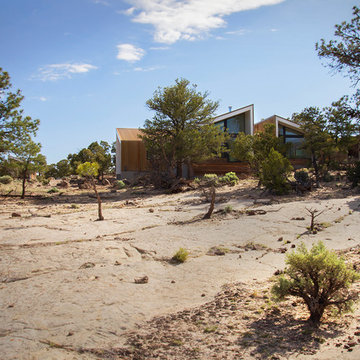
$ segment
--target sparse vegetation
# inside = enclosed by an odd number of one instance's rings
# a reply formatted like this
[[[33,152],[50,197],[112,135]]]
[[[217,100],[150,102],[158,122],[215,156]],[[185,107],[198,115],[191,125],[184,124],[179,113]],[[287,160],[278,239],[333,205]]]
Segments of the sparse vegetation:
[[[219,181],[221,184],[234,186],[235,185],[239,182],[239,178],[237,176],[235,172],[228,172],[223,176],[219,178]]]
[[[60,190],[56,187],[54,187],[52,188],[46,192],[50,193],[48,194],[58,193]]]
[[[351,183],[352,187],[355,187],[359,185],[360,181],[360,160],[353,165],[348,168],[347,173],[347,177],[348,179]]]
[[[272,293],[275,299],[279,301],[283,300],[289,295],[299,297],[303,299],[310,313],[309,321],[318,326],[326,308],[335,307],[340,311],[349,311],[353,302],[358,296],[349,290],[351,284],[360,278],[360,275],[348,266],[343,259],[338,257],[334,252],[327,249],[322,242],[313,245],[313,247],[308,251],[303,243],[300,245],[297,251],[287,255],[285,274],[280,277],[272,289]]]
[[[0,176],[0,183],[3,184],[10,184],[13,180],[13,178],[12,177],[8,175],[3,175],[5,176]]]
[[[116,180],[116,187],[118,190],[122,189],[126,187],[126,185],[122,180],[118,180],[117,182]]]
[[[179,263],[183,263],[187,260],[189,253],[185,248],[181,248],[173,255],[172,260],[173,261]]]

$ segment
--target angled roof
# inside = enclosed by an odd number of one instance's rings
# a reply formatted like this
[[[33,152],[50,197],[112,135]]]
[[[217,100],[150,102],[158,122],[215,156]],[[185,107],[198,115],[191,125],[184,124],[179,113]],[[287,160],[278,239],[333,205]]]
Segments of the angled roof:
[[[118,139],[121,141],[142,141],[140,137],[138,136],[142,134],[141,130],[133,128],[119,128],[115,129],[117,130]]]
[[[252,104],[232,111],[226,113],[218,116],[213,119],[213,122],[216,123],[223,120],[227,119],[245,112],[250,111],[253,118],[254,106],[253,104]]]

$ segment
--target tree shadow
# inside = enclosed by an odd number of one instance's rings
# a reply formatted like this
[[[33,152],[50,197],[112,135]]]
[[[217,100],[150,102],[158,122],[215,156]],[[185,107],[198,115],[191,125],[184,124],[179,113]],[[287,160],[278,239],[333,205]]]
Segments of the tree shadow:
[[[272,358],[283,357],[287,357],[293,354],[315,354],[319,349],[321,344],[331,339],[344,334],[339,325],[331,322],[321,324],[321,326],[317,328],[307,321],[294,318],[289,312],[284,316],[283,312],[273,310],[267,313],[266,316],[256,320],[248,325],[249,330],[242,335],[238,340],[238,344],[243,347],[252,347],[251,353],[256,353],[258,358],[267,359],[271,354]]]
[[[360,212],[360,197],[356,199],[349,202],[348,204],[349,208],[353,211],[357,211]]]

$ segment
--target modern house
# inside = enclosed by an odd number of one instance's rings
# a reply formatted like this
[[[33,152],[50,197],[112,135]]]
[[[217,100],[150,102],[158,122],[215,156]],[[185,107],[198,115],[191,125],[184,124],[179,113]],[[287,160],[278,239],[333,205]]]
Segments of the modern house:
[[[128,128],[116,128],[116,176],[118,179],[125,178],[131,179],[144,174],[149,170],[149,163],[146,157],[146,151],[144,143],[139,136],[141,135],[141,130]]]
[[[302,132],[299,125],[279,116],[274,115],[254,125],[254,105],[249,105],[244,107],[225,113],[214,118],[213,122],[221,128],[228,131],[231,137],[235,138],[239,132],[243,132],[250,135],[264,130],[264,125],[267,123],[275,124],[277,137],[282,137],[284,142],[293,144],[289,147],[288,156],[294,166],[304,166],[307,160],[303,151],[300,147],[303,137]],[[144,144],[139,136],[142,130],[118,128],[116,132],[117,136],[116,141],[116,174],[117,178],[131,178],[146,173],[149,169],[149,163],[146,158],[146,150]],[[191,174],[196,176],[208,173],[214,173],[223,174],[232,170],[238,174],[251,172],[247,163],[233,158],[228,154],[224,154],[221,158],[213,159],[200,163],[193,163]]]

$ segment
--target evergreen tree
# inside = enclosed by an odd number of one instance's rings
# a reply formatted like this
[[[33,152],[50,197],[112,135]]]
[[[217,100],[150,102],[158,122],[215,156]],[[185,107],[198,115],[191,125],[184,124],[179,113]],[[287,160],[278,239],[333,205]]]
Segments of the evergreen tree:
[[[142,138],[145,144],[150,162],[155,168],[162,169],[169,174],[175,166],[177,170],[177,177],[182,177],[182,164],[207,159],[219,155],[223,149],[226,136],[219,128],[212,124],[212,119],[215,112],[218,107],[218,103],[207,99],[208,93],[202,93],[197,91],[196,85],[190,86],[190,82],[185,79],[177,79],[173,86],[158,89],[154,94],[152,98],[147,101],[147,107],[151,110],[155,111],[155,115],[152,120],[146,120]]]
[[[9,74],[0,67],[0,160],[4,160],[5,155],[12,152],[20,146],[27,143],[31,140],[31,136],[35,136],[38,129],[39,120],[34,120],[29,116],[24,116],[23,111],[20,107],[23,97],[20,90],[14,92],[10,91],[12,86]]]

